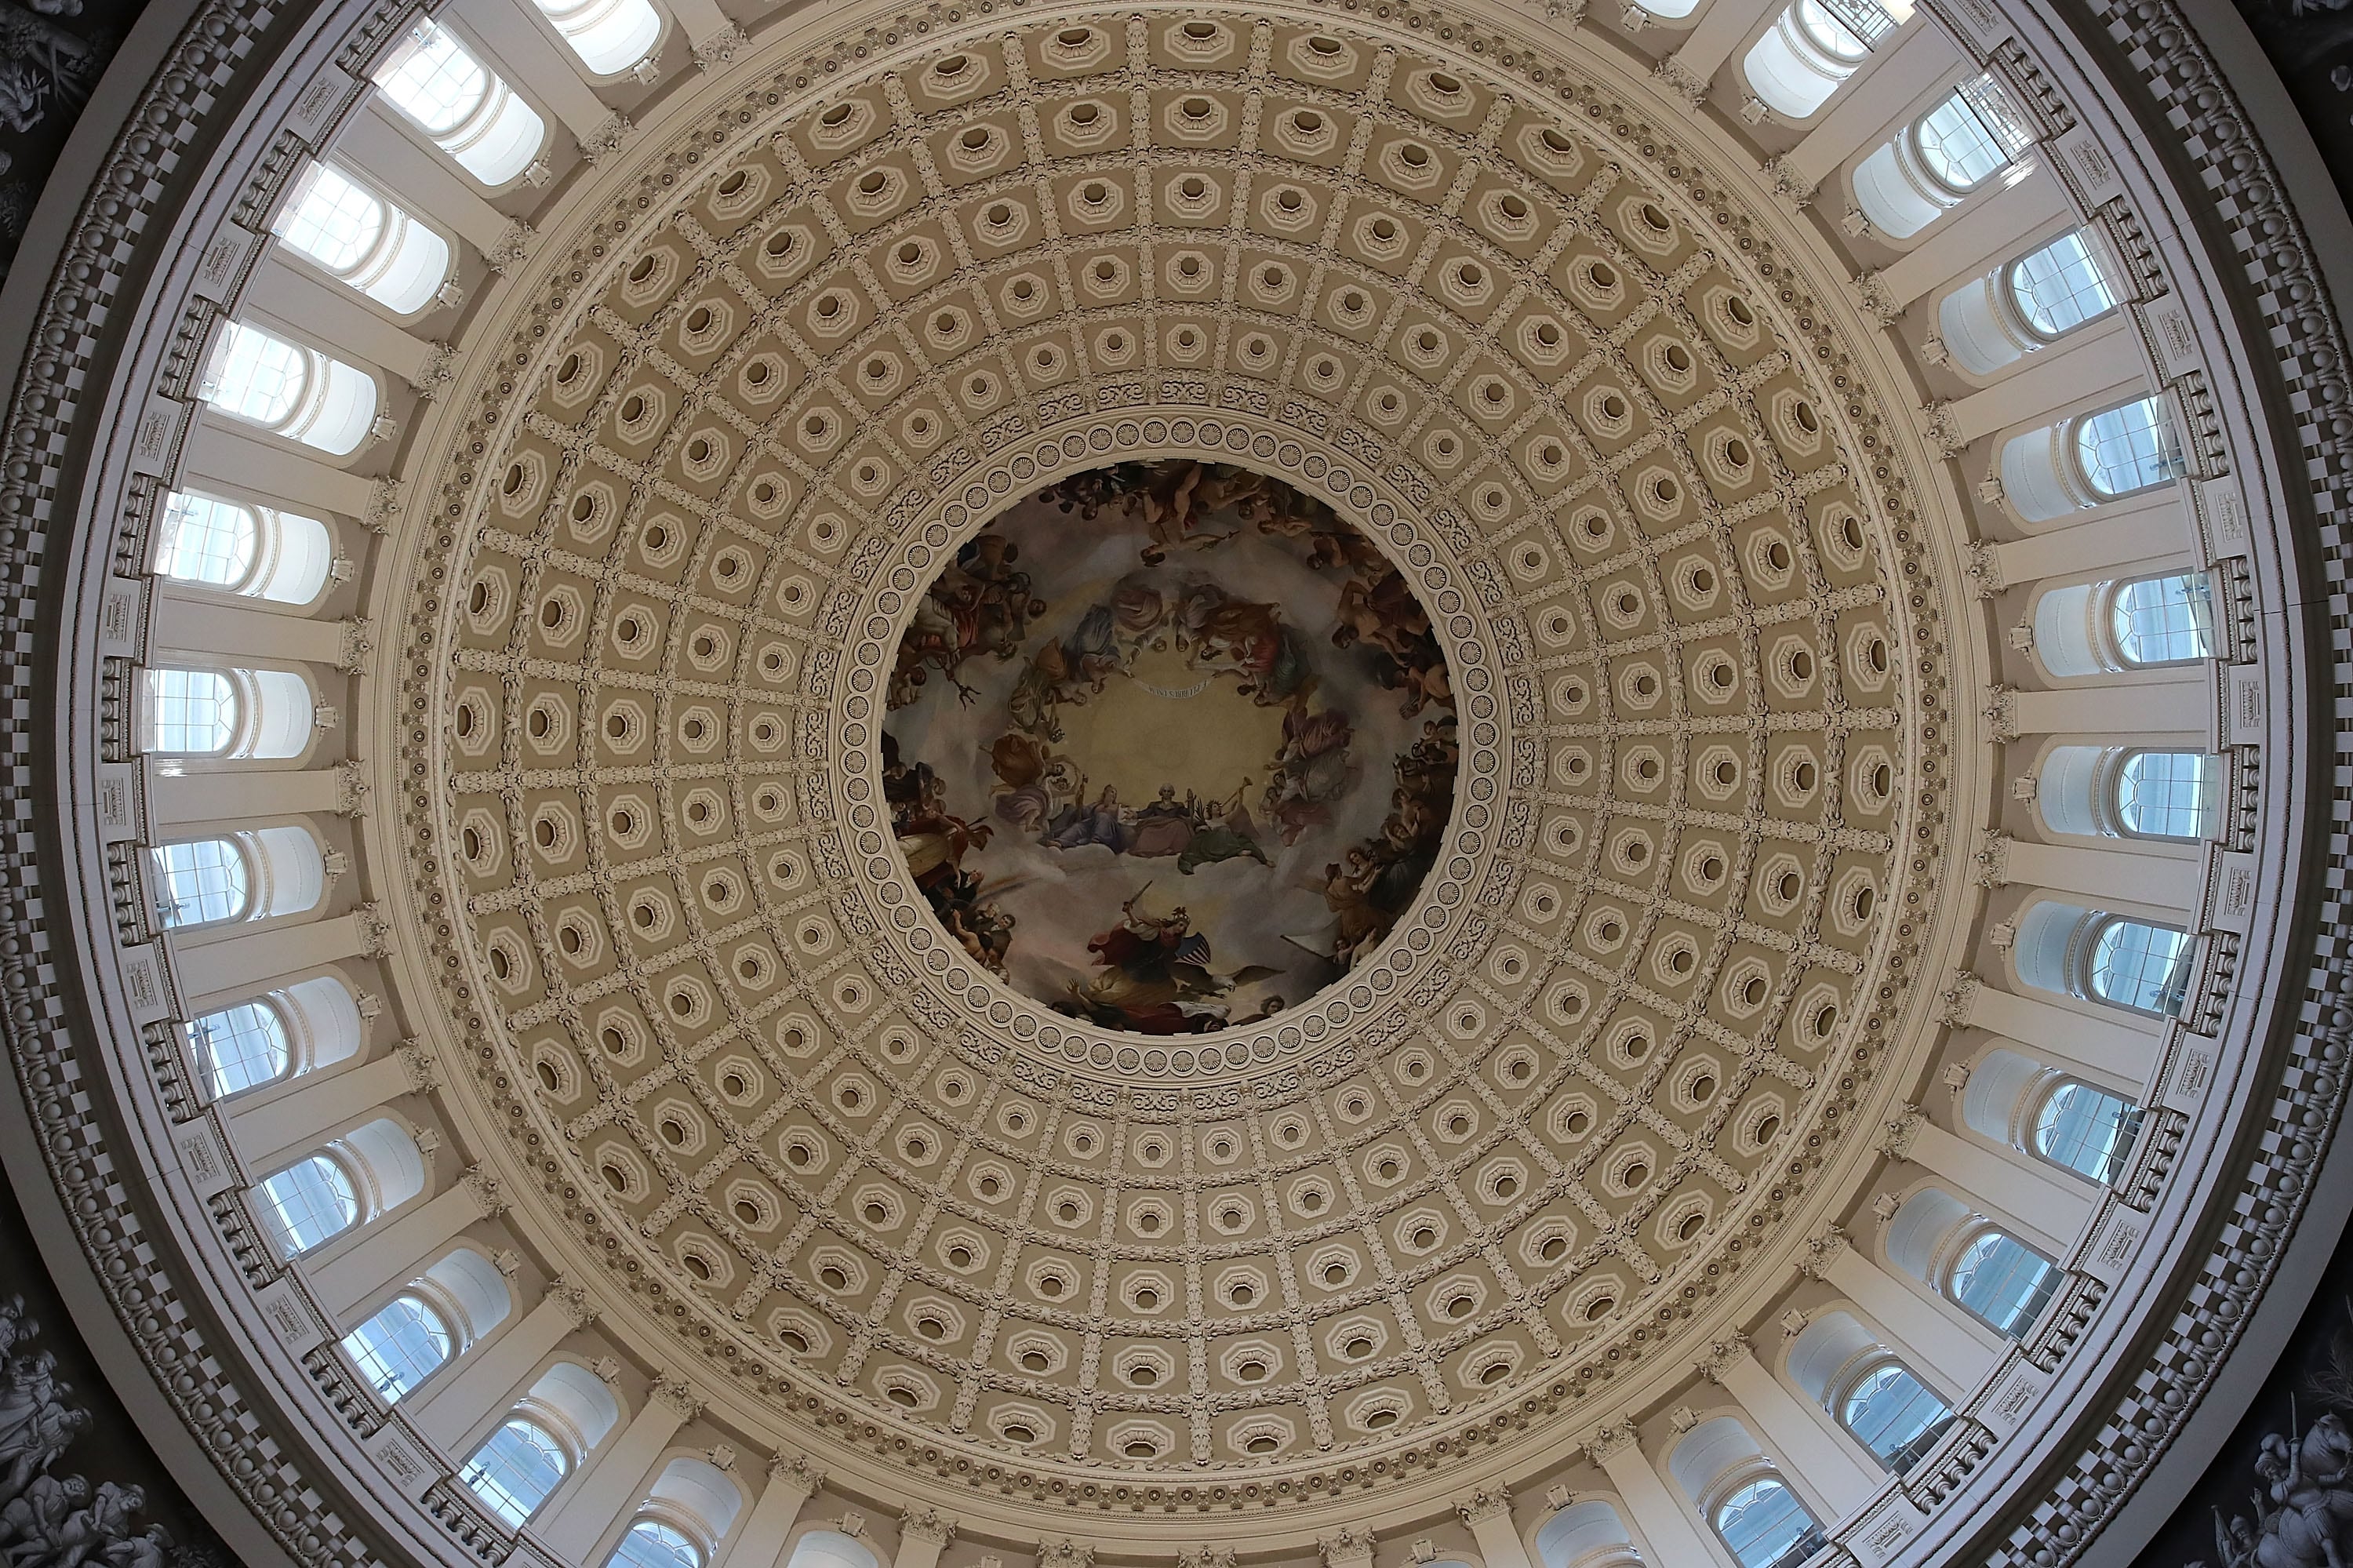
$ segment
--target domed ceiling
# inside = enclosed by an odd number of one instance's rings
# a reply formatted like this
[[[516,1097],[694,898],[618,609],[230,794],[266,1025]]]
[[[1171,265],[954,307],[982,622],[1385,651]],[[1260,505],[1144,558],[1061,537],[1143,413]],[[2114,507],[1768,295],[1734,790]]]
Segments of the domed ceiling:
[[[1825,310],[1724,177],[1538,52],[1473,34],[1476,50],[1352,19],[1119,13],[1020,22],[892,54],[786,115],[749,93],[607,210],[551,280],[459,441],[405,669],[417,900],[502,1156],[680,1356],[745,1403],[842,1428],[900,1460],[1039,1495],[1092,1478],[1190,1502],[1229,1471],[1257,1499],[1314,1499],[1567,1416],[1661,1347],[1783,1234],[1879,1075],[1942,895],[1930,844],[1946,817],[1941,616],[1891,440]]]
[[[2168,2],[1569,5],[940,4],[451,0],[434,17],[364,0],[285,13],[202,0],[63,252],[0,466],[0,549],[46,550],[37,587],[0,577],[0,667],[31,659],[30,767],[0,775],[28,886],[0,961],[33,1150],[90,1269],[218,1489],[305,1568],[412,1561],[757,1568],[1679,1568],[1829,1550],[1855,1563],[2065,1563],[2195,1445],[2317,1192],[2344,1097],[2340,935],[2317,905],[2331,751],[2323,615],[2341,586],[2342,343],[2283,187]],[[527,1499],[483,1457],[540,1436]],[[1857,1424],[1865,1380],[1914,1426]]]

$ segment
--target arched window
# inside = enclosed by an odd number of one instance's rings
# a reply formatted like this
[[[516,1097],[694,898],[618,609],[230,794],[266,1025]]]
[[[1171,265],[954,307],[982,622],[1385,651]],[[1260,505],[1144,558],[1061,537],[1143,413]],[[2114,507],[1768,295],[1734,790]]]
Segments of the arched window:
[[[239,588],[249,576],[259,554],[259,521],[249,509],[209,497],[174,492],[165,508],[155,556],[155,570],[162,575],[187,582],[232,588]]]
[[[206,403],[242,421],[337,456],[350,455],[370,435],[378,405],[375,381],[347,364],[243,322],[231,322],[223,329],[198,390]]]
[[[2021,1339],[2035,1321],[2055,1290],[2059,1273],[2052,1261],[2004,1232],[1989,1226],[1976,1233],[1959,1251],[1946,1277],[1944,1294],[1998,1332],[2013,1339]]]
[[[315,519],[267,507],[250,506],[205,494],[173,491],[166,503],[158,531],[153,570],[169,578],[281,603],[307,604],[325,587],[332,567],[332,545],[325,524]]]
[[[2219,650],[2211,582],[2204,573],[2174,573],[2143,577],[2068,585],[2043,592],[2036,600],[2033,618],[2033,647],[2036,657],[2053,676],[2073,677],[2200,661],[2216,656]]]
[[[2138,1132],[2141,1108],[2117,1096],[2074,1079],[2062,1079],[2044,1094],[2035,1115],[2031,1141],[2033,1153],[2105,1186],[2118,1174]]]
[[[2102,245],[2089,230],[2076,229],[1951,291],[1939,305],[1939,334],[1949,355],[1965,371],[1987,376],[2115,309],[2117,302]]]
[[[2111,608],[2111,628],[2118,654],[2130,666],[2189,662],[2213,657],[2216,650],[2211,579],[2201,574],[2179,574],[2134,579],[2117,585]]]
[[[615,1568],[702,1568],[703,1552],[683,1531],[660,1520],[642,1518],[629,1525],[607,1562]]]
[[[212,755],[227,751],[237,731],[240,707],[237,684],[228,674],[216,671],[163,668],[146,672],[147,720],[142,750],[185,755]]]
[[[648,60],[662,32],[661,17],[646,0],[537,0],[540,8],[593,75],[610,76],[633,69]]]
[[[2043,758],[2037,777],[2035,800],[2046,826],[2054,832],[2105,837],[2134,837],[2194,842],[2211,837],[2220,826],[2220,802],[2225,768],[2221,759],[2201,752],[2160,751],[2136,747],[2063,746],[2052,748]]]
[[[1710,1522],[1741,1568],[1770,1568],[1786,1559],[1798,1560],[1794,1549],[1818,1533],[1813,1520],[1788,1487],[1778,1476],[1766,1475],[1741,1485],[1714,1507]]]
[[[190,1050],[206,1075],[212,1097],[220,1099],[275,1080],[288,1073],[291,1054],[287,1028],[279,1012],[266,1001],[256,1001],[216,1012],[188,1022],[185,1027]]]
[[[1911,133],[1923,164],[1933,177],[1957,196],[1974,190],[2014,160],[2033,139],[2006,95],[1988,76],[1963,84],[1915,123]]]
[[[2184,471],[2179,445],[2162,403],[2157,397],[2142,397],[2086,416],[2074,424],[2075,455],[2087,485],[2101,498],[2114,498],[2170,482]]]
[[[323,1152],[311,1155],[264,1179],[257,1190],[257,1209],[282,1255],[290,1258],[314,1248],[356,1223],[362,1211],[351,1171],[335,1157]]]
[[[239,919],[250,913],[252,873],[245,853],[237,842],[225,837],[167,844],[150,851],[154,880],[153,897],[156,918],[162,929],[178,929]]]
[[[2007,270],[2010,294],[2028,329],[2046,343],[2116,308],[2116,291],[2086,231],[2078,228],[2011,263]]]
[[[2042,898],[2030,906],[2018,925],[2010,958],[2021,980],[2036,988],[2155,1015],[2176,1016],[2188,997],[2193,941],[2182,928],[2086,909],[2072,904]]]
[[[152,752],[240,759],[284,759],[297,757],[309,748],[314,727],[315,709],[308,683],[292,672],[231,669],[199,669],[166,666],[148,670],[140,694],[140,747]]]
[[[409,214],[329,164],[308,164],[273,226],[273,232],[289,246],[347,285],[401,314],[414,313],[432,302],[449,274],[450,250],[447,241]]]
[[[813,1530],[800,1536],[786,1563],[785,1568],[880,1568],[876,1555],[859,1540],[838,1530]]]
[[[326,892],[326,867],[318,843],[306,829],[289,825],[243,832],[226,837],[181,842],[149,850],[150,897],[159,928],[172,929],[293,914],[315,907]]]
[[[1641,1562],[1625,1522],[1609,1501],[1590,1498],[1557,1510],[1537,1531],[1535,1538],[1535,1556],[1542,1568],[1640,1568]]]
[[[2201,752],[2135,750],[2126,753],[2116,772],[2114,808],[2123,835],[2196,842],[2211,836],[2217,824],[2220,770],[2216,759]]]
[[[2163,401],[2154,397],[2142,397],[2090,414],[2042,426],[2010,438],[2001,449],[2000,471],[2003,497],[2028,522],[2049,522],[2109,501],[2168,485],[2185,471],[2185,461]]]
[[[2091,944],[2086,978],[2090,995],[2137,1011],[2169,1016],[2178,1015],[2187,997],[2191,941],[2181,929],[2133,919],[2110,917],[2100,924]]]
[[[1805,120],[1818,111],[1881,40],[1896,29],[1897,19],[1871,0],[1794,0],[1754,45],[1743,62],[1743,73],[1759,101],[1786,118]]]
[[[527,1416],[512,1416],[479,1446],[462,1467],[459,1478],[496,1516],[511,1527],[521,1527],[570,1473],[574,1458],[547,1426]]]
[[[322,975],[187,1022],[185,1031],[191,1054],[207,1082],[213,1099],[223,1098],[297,1073],[315,1070],[355,1056],[364,1043],[365,1025],[351,991],[338,979]]]
[[[387,100],[421,128],[452,159],[485,186],[501,186],[523,174],[545,140],[545,123],[501,79],[480,63],[452,33],[430,20],[419,18],[377,67],[372,78]]]
[[[1948,1405],[1900,1362],[1889,1356],[1869,1364],[1850,1382],[1837,1404],[1838,1419],[1891,1472],[1903,1475],[1936,1443],[1949,1425],[1953,1413]]]
[[[439,1312],[417,1296],[404,1293],[344,1337],[342,1346],[363,1378],[387,1402],[396,1402],[425,1381],[450,1357],[454,1344],[451,1330]]]
[[[1858,165],[1853,181],[1859,208],[1874,226],[1895,239],[1908,238],[2017,160],[2034,143],[2031,127],[1991,77],[1982,76],[1965,83]]]

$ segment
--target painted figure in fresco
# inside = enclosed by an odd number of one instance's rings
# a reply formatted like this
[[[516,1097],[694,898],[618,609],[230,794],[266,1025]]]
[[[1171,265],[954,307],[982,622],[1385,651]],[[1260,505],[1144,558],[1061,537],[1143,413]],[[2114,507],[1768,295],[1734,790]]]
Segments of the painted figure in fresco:
[[[1193,803],[1177,800],[1175,786],[1165,784],[1160,787],[1155,800],[1138,811],[1131,832],[1127,853],[1137,858],[1160,858],[1183,854],[1196,835]]]
[[[896,709],[915,701],[934,668],[956,690],[960,702],[969,706],[978,694],[958,675],[965,662],[986,652],[1002,662],[1017,658],[1031,619],[1046,611],[1045,602],[1034,597],[1030,575],[1018,567],[1018,546],[1001,537],[985,535],[967,543],[918,603],[899,649],[891,683],[889,705]]]
[[[986,846],[993,832],[992,825],[958,817],[946,809],[944,783],[927,763],[905,764],[894,737],[886,731],[881,738],[884,797],[892,810],[894,834],[912,876],[947,933],[976,960],[1002,974],[1016,922],[999,905],[983,897],[984,878],[962,866],[965,855]]]
[[[2333,1411],[2317,1418],[2296,1442],[2274,1432],[2263,1436],[2252,1466],[2263,1487],[2252,1495],[2256,1517],[2215,1515],[2215,1541],[2219,1568],[2346,1568],[2348,1531],[2353,1527],[2353,1435]]]
[[[1181,874],[1191,874],[1200,866],[1248,855],[1265,866],[1272,864],[1257,840],[1256,829],[1243,802],[1243,794],[1251,781],[1246,779],[1228,800],[1203,803],[1196,819],[1193,832],[1176,864]]]
[[[1094,976],[1068,982],[1072,1012],[1112,1027],[1155,1035],[1200,1032],[1225,1026],[1230,1012],[1226,999],[1236,990],[1281,972],[1262,966],[1251,966],[1224,977],[1210,970],[1211,947],[1205,936],[1191,930],[1189,913],[1182,905],[1157,917],[1137,911],[1143,889],[1124,906],[1121,924],[1091,938],[1087,948],[1099,967]]]
[[[1114,786],[1104,785],[1092,806],[1076,804],[1051,829],[1044,841],[1050,848],[1071,849],[1097,843],[1108,847],[1116,854],[1127,848],[1128,837]]]

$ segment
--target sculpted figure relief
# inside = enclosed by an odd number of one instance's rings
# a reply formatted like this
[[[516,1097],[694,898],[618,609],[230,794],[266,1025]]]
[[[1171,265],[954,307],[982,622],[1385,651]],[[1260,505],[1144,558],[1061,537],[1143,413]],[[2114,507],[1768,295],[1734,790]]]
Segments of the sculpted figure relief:
[[[117,1568],[158,1568],[185,1556],[160,1526],[134,1531],[132,1518],[146,1503],[141,1488],[103,1481],[94,1489],[81,1475],[51,1472],[69,1445],[92,1424],[89,1412],[70,1403],[71,1386],[57,1377],[55,1359],[48,1351],[25,1349],[40,1331],[20,1296],[0,1302],[0,1557],[8,1568],[87,1568],[100,1562]]]

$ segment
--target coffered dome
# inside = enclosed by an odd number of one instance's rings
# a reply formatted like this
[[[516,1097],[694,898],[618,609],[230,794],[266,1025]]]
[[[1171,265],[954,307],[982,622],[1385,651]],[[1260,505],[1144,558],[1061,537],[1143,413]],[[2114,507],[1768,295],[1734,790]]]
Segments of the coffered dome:
[[[1161,1499],[1316,1502],[1449,1461],[1431,1437],[1494,1445],[1589,1410],[1603,1383],[1689,1341],[1692,1322],[1783,1234],[1930,997],[1914,984],[1940,869],[1905,842],[1946,821],[1945,661],[1925,571],[1915,504],[1842,343],[1757,217],[1651,127],[1600,123],[1535,55],[1504,69],[1393,30],[1311,18],[1256,26],[1178,12],[1080,16],[925,42],[788,113],[746,92],[609,207],[533,303],[441,475],[453,524],[426,544],[450,576],[420,579],[406,664],[415,881],[450,1011],[478,1047],[468,1084],[567,1231],[725,1383],[712,1395],[871,1422],[868,1443],[943,1478],[984,1464],[1018,1496],[1095,1478]],[[898,646],[948,558],[1035,492],[1093,498],[1108,463],[1163,464],[1170,490],[1201,460],[1246,465],[1275,484],[1267,528],[1203,494],[1200,520],[1113,524],[1046,506],[1018,548],[1042,622],[1060,606],[1059,556],[1122,555],[1131,623],[1166,637],[1182,579],[1326,627],[1269,540],[1367,538],[1364,583],[1397,569],[1435,641],[1451,796],[1435,803],[1427,885],[1296,1004],[1189,1044],[1141,1042],[1107,1002],[1074,1022],[947,938],[911,882],[922,825],[886,804],[885,712],[924,715]],[[1293,946],[1335,947],[1348,903],[1269,821],[1236,864],[1163,866],[1166,899],[1295,899]],[[1112,850],[1076,814],[1010,869],[1046,879],[1008,945],[1087,940],[1041,925]],[[1337,651],[1286,677],[1294,727],[1346,694]],[[995,655],[958,643],[938,701],[961,716]],[[1129,741],[1142,770],[1198,759],[1202,736]],[[1231,947],[1246,922],[1206,909],[1196,935]],[[1007,735],[1060,734],[1060,706]]]
[[[242,108],[173,181],[188,240],[107,314],[102,376],[62,350],[108,208],[60,268],[15,422],[2,513],[60,562],[42,627],[57,887],[25,952],[73,955],[79,1036],[45,1035],[19,983],[15,1043],[61,1193],[136,1167],[76,1223],[139,1346],[245,1506],[293,1558],[726,1568],[1230,1563],[1540,1568],[2072,1561],[2192,1425],[2295,1233],[2343,1095],[2316,827],[2334,741],[2304,710],[2332,684],[2326,632],[2342,347],[2295,232],[2214,228],[2214,195],[2128,130],[2153,93],[2195,105],[2215,165],[2253,192],[2274,176],[2175,21],[2139,10],[2099,25],[2173,40],[2162,71],[2104,75],[2038,11],[1722,0],[1589,16],[1464,4],[823,6],[458,0],[432,17],[352,0],[229,66]],[[122,156],[193,119],[185,61],[158,77]],[[155,1305],[202,1298],[213,1326],[161,1342]]]

